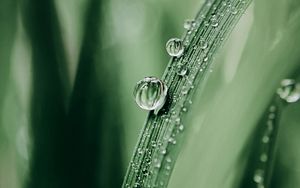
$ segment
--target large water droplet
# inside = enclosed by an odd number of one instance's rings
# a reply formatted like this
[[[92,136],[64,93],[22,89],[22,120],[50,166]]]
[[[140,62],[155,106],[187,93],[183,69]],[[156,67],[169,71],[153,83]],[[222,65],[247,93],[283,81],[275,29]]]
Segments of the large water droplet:
[[[161,109],[164,104],[166,100],[167,92],[168,89],[165,83],[159,79],[155,77],[146,77],[137,83],[133,92],[135,100],[139,107],[146,110],[155,110],[156,113]]]
[[[281,81],[281,86],[282,87],[278,88],[277,92],[281,99],[285,100],[286,102],[291,103],[297,102],[300,98],[300,84],[295,81],[296,80],[290,79],[285,79]]]
[[[194,20],[189,19],[185,20],[184,24],[184,28],[188,30],[191,30],[194,26],[195,28],[196,23],[195,20]]]
[[[182,55],[184,51],[184,46],[182,40],[177,38],[173,38],[169,40],[166,44],[166,49],[169,55],[174,57],[178,57]]]

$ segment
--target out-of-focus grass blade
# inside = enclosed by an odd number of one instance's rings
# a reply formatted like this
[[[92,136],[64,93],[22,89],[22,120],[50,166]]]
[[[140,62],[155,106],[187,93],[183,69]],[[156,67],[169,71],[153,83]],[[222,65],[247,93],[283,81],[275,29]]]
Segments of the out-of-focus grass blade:
[[[61,36],[59,25],[53,1],[49,0],[42,1],[36,0],[23,0],[22,5],[23,17],[24,25],[30,40],[32,49],[32,80],[31,117],[31,123],[33,148],[30,169],[29,181],[27,186],[31,188],[40,187],[48,188],[46,187],[66,187],[71,180],[68,175],[68,168],[66,168],[66,161],[69,160],[64,158],[67,152],[65,142],[68,138],[66,126],[66,101],[69,91],[69,87],[68,74],[66,70],[66,61]]]
[[[120,146],[121,142],[120,138],[121,132],[121,121],[122,117],[120,113],[119,100],[119,94],[117,90],[118,78],[118,67],[115,63],[115,60],[110,50],[104,50],[102,44],[102,24],[102,10],[105,5],[104,1],[96,0],[90,0],[88,6],[85,19],[85,27],[83,40],[76,77],[69,110],[68,119],[69,128],[72,133],[72,138],[70,141],[70,145],[73,156],[70,156],[71,164],[77,164],[69,167],[73,178],[73,186],[86,187],[120,187],[123,176],[121,148]]]
[[[5,96],[8,92],[7,93],[10,73],[11,53],[14,41],[16,30],[16,19],[17,13],[16,9],[17,5],[17,0],[1,0],[0,3],[0,167],[0,187],[13,187],[17,186],[16,180],[15,167],[12,161],[11,157],[13,152],[10,151],[15,149],[10,147],[14,146],[9,140],[9,139],[5,133],[3,119],[3,110],[5,102]],[[8,170],[11,173],[7,173]]]

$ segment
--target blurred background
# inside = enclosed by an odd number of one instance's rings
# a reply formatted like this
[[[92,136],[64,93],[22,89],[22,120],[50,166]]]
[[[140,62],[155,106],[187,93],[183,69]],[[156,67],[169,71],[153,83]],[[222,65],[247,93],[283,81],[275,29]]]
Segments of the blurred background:
[[[184,19],[193,18],[202,5],[203,0],[167,0],[161,1],[149,0],[0,0],[0,188],[64,188],[69,187],[108,188],[121,187],[122,181],[147,113],[136,106],[132,96],[133,88],[136,82],[146,76],[154,76],[161,77],[169,59],[165,49],[165,42],[172,37],[182,37]],[[281,1],[254,2],[241,20],[216,60],[216,65],[203,94],[197,97],[195,105],[190,114],[191,131],[186,133],[187,138],[170,182],[170,187],[203,187],[212,188],[220,186],[229,169],[234,171],[229,178],[241,172],[231,166],[239,167],[239,161],[235,157],[245,146],[248,138],[278,85],[279,81],[292,73],[299,65],[300,29],[300,3],[295,0]],[[300,179],[299,120],[300,105],[293,105],[284,114],[282,120],[284,127],[280,136],[280,147],[275,169],[274,187],[294,188],[300,186]],[[220,152],[223,153],[224,160],[219,161]],[[233,187],[229,182],[225,187]],[[209,151],[207,143],[211,143]]]

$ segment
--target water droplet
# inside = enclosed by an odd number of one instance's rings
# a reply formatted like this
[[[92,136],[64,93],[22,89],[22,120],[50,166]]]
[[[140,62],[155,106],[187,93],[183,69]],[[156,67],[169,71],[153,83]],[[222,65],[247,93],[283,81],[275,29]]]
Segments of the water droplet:
[[[208,47],[208,43],[203,39],[201,39],[200,38],[199,43],[200,48],[204,50],[205,49]]]
[[[156,113],[161,109],[164,104],[166,100],[167,92],[168,89],[165,83],[159,79],[154,77],[146,77],[137,83],[133,92],[135,100],[139,107],[146,110],[154,110],[157,112]]]
[[[260,159],[260,161],[265,162],[268,160],[268,157],[266,153],[262,153],[264,154],[261,154]]]
[[[182,40],[177,38],[173,38],[169,40],[166,44],[166,49],[169,55],[173,57],[178,57],[182,55],[184,51],[184,46]]]
[[[188,87],[184,86],[182,88],[181,94],[182,92],[182,95],[186,95],[188,93],[189,89]]]
[[[190,19],[186,19],[188,20],[185,20],[184,24],[184,28],[188,30],[191,30],[194,26],[195,28],[196,23],[195,20]]]
[[[171,157],[167,156],[166,158],[166,162],[171,163],[172,161]]]
[[[161,166],[161,161],[158,159],[154,159],[153,163],[155,168],[160,168]]]
[[[184,129],[184,124],[183,126],[182,124],[178,127],[180,131],[183,131]]]
[[[281,81],[281,86],[282,87],[278,88],[277,92],[281,99],[285,100],[286,102],[291,103],[297,102],[300,98],[300,84],[298,83],[296,83],[296,81],[292,79],[285,79]]]
[[[157,146],[156,141],[151,141],[151,145],[152,147],[156,147]]]
[[[176,72],[179,76],[183,76],[186,75],[188,70],[187,69],[185,65],[180,64],[176,66]]]
[[[168,140],[169,142],[175,145],[176,144],[176,140],[172,137],[171,136]]]
[[[217,19],[216,15],[212,15],[211,19],[210,20],[211,24],[213,27],[217,27],[219,24],[218,20]]]
[[[139,155],[142,155],[143,153],[143,149],[142,148],[138,148],[137,150]]]
[[[187,108],[185,107],[183,107],[182,110],[183,112],[187,112]]]
[[[166,149],[162,149],[161,152],[161,154],[165,155],[167,153]]]
[[[209,61],[208,60],[208,56],[205,56],[203,60],[205,62]]]
[[[256,169],[253,179],[256,183],[263,183],[264,179],[264,171],[260,169],[259,169],[257,171]]]
[[[179,117],[175,119],[175,124],[178,124],[176,125],[180,124],[181,119]]]
[[[271,112],[275,112],[276,110],[276,106],[272,105],[271,107],[270,105],[269,111]]]
[[[234,15],[238,13],[238,9],[236,7],[232,7],[231,9],[230,7],[230,13]]]
[[[262,141],[264,143],[268,143],[270,139],[269,136],[263,136]]]

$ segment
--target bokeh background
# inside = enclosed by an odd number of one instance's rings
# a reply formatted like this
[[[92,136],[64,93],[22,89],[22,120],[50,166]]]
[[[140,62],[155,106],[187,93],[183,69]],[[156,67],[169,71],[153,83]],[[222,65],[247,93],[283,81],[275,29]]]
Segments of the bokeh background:
[[[183,25],[184,19],[193,18],[202,5],[203,0],[75,0],[0,0],[0,188],[65,188],[70,187],[109,188],[120,187],[147,113],[138,108],[133,99],[132,92],[136,82],[146,76],[161,76],[169,60],[164,43],[171,37],[180,37],[184,31]],[[195,98],[194,106],[191,110],[187,124],[191,127],[186,133],[186,138],[169,187],[233,187],[235,177],[240,177],[244,168],[244,162],[238,158],[243,151],[260,117],[274,93],[280,80],[295,72],[299,65],[300,34],[300,3],[295,0],[267,0],[262,2],[254,1],[233,32],[226,44],[216,58],[214,69],[205,87],[205,92]],[[275,167],[275,174],[272,187],[296,188],[300,185],[299,115],[300,105],[294,104],[283,113],[278,155]]]

